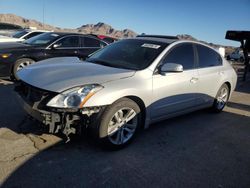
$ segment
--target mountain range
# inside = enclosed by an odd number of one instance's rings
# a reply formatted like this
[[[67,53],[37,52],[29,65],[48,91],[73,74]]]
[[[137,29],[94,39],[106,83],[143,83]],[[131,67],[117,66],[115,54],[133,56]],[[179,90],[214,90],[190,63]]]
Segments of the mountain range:
[[[0,23],[9,23],[18,25],[24,28],[27,28],[34,27],[38,29],[42,29],[47,30],[62,32],[71,32],[89,34],[96,34],[105,35],[118,38],[123,38],[134,37],[139,34],[129,29],[119,30],[114,29],[113,27],[105,23],[100,22],[96,24],[86,24],[74,29],[57,27],[50,25],[41,23],[41,22],[32,19],[28,19],[12,14],[0,14]],[[224,47],[226,48],[226,51],[230,51],[234,50],[234,48],[229,46],[224,46],[217,44],[210,43],[203,41],[201,41],[187,34],[180,34],[176,36],[181,39],[199,41],[209,45],[215,48]]]
[[[67,32],[86,33],[106,35],[118,38],[121,38],[134,37],[138,34],[133,31],[129,29],[119,30],[114,29],[113,27],[107,24],[100,22],[96,24],[90,24],[82,25],[81,27],[73,29],[65,28],[61,28],[46,24],[44,24],[38,21],[30,19],[23,18],[23,17],[12,14],[0,14],[0,22],[5,23],[9,23],[18,25],[24,28],[34,27],[38,29],[48,30],[52,31]]]

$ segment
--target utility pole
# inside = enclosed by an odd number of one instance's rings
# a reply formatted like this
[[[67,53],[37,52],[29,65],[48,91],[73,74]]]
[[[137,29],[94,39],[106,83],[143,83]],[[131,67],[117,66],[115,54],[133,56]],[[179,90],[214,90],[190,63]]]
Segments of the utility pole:
[[[43,30],[44,28],[44,20],[45,8],[45,0],[43,0]]]

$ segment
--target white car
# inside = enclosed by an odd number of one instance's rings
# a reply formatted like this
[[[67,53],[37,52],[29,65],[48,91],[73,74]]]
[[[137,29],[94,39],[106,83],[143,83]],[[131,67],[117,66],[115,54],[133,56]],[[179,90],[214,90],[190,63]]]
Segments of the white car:
[[[13,34],[12,37],[5,36],[1,35],[0,38],[0,43],[3,42],[20,42],[28,39],[38,35],[46,32],[50,32],[51,31],[39,30],[21,30],[23,31],[19,31]]]
[[[91,131],[98,142],[112,149],[117,149],[129,144],[140,128],[146,128],[151,124],[164,119],[180,115],[200,109],[210,107],[216,112],[222,111],[235,88],[237,80],[236,73],[230,64],[215,50],[208,46],[198,42],[180,40],[176,37],[144,35],[130,39],[126,39],[113,43],[94,53],[84,61],[72,57],[58,58],[47,60],[29,66],[17,72],[20,80],[15,89],[20,95],[23,106],[27,113],[47,126],[51,133],[63,132],[69,138],[69,134],[77,134],[86,129]]]

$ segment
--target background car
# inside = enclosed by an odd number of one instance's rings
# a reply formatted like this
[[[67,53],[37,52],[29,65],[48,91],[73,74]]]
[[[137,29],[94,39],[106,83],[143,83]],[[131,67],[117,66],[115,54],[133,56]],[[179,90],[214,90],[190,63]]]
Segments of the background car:
[[[239,61],[243,62],[244,60],[244,55],[242,50],[238,49],[237,49],[231,53],[227,55],[227,60],[232,60]]]
[[[107,43],[91,35],[76,34],[70,33],[49,32],[31,38],[27,40],[22,43],[4,43],[0,44],[0,77],[8,77],[17,78],[16,72],[25,67],[38,61],[46,59],[55,57],[70,56],[74,56],[79,58],[84,59],[90,54],[103,47],[107,45]]]
[[[20,42],[28,39],[41,34],[46,32],[50,32],[51,31],[39,30],[33,30],[25,29],[20,31],[19,31],[10,36],[11,37],[5,36],[1,36],[0,39],[0,43],[5,42]]]
[[[18,31],[24,30],[23,29],[21,26],[13,24],[7,23],[0,23],[0,35],[5,36],[10,36]]]
[[[49,62],[38,63],[30,66],[18,72],[21,82],[16,88],[23,100],[23,105],[28,113],[48,126],[52,134],[60,130],[68,139],[70,134],[79,133],[82,129],[87,128],[92,131],[98,142],[112,149],[118,149],[130,143],[140,128],[146,128],[152,123],[204,108],[211,108],[216,112],[222,111],[236,85],[237,77],[236,73],[229,63],[213,48],[198,42],[179,40],[175,37],[153,36],[144,36],[118,41],[98,51],[88,58],[85,63],[72,63],[73,59],[62,62],[63,58],[55,60],[54,66]]]
[[[110,44],[111,43],[116,42],[114,41],[118,41],[118,39],[116,38],[104,35],[93,35],[104,41]]]

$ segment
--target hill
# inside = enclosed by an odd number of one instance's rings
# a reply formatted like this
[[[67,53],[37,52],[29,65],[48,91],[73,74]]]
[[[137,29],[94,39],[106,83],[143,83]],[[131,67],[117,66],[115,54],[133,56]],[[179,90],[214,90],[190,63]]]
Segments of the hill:
[[[56,27],[46,24],[44,24],[38,21],[30,19],[28,19],[12,14],[0,14],[0,22],[5,23],[9,23],[19,25],[23,27],[24,28],[34,27],[38,29],[50,30],[62,32],[73,32],[88,33],[106,35],[121,38],[133,37],[137,35],[135,32],[129,29],[119,30],[114,29],[113,27],[107,24],[100,22],[96,24],[87,24],[75,29],[63,28]]]
[[[89,34],[89,33],[93,34],[97,34],[110,36],[114,37],[119,38],[136,37],[137,33],[129,29],[119,30],[114,29],[113,27],[105,23],[100,22],[96,24],[86,24],[74,29],[70,28],[61,28],[42,23],[38,21],[32,19],[28,19],[12,14],[0,14],[0,22],[14,24],[22,26],[24,28],[34,27],[38,29],[41,29],[54,31],[65,32],[71,32]],[[181,39],[189,40],[198,41],[202,42],[215,48],[224,47],[225,47],[226,51],[226,52],[230,52],[234,50],[234,47],[228,46],[224,46],[217,44],[210,43],[203,41],[201,41],[187,34],[180,34],[176,36]]]

